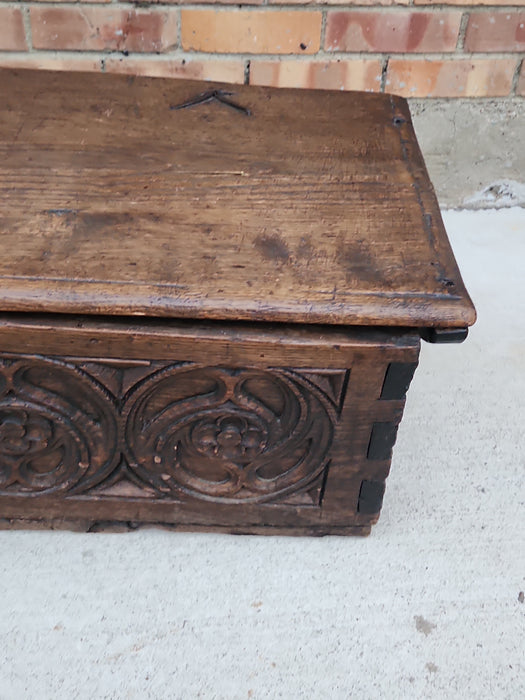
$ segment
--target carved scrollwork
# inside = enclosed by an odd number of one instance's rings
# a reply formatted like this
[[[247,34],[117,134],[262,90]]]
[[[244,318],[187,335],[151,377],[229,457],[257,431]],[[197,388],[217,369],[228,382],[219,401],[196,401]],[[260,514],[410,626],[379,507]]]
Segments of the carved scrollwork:
[[[268,370],[189,367],[171,366],[154,373],[128,394],[124,410],[126,423],[125,436],[130,467],[141,480],[166,495],[186,494],[197,498],[225,502],[265,502],[302,488],[318,476],[325,467],[333,435],[333,409],[325,395],[299,374],[279,369]]]
[[[122,362],[76,361],[41,357],[4,355],[0,357],[0,493],[35,496],[48,494],[78,495],[114,493],[120,481],[128,485],[118,493],[134,492],[136,496],[182,499],[195,498],[228,503],[279,501],[321,481],[328,461],[334,426],[346,383],[344,371],[202,367],[188,363],[142,362],[128,365]]]
[[[59,360],[39,358],[24,358],[16,360],[0,359],[0,489],[5,493],[23,492],[28,495],[68,491],[77,492],[87,489],[104,479],[114,466],[118,442],[117,420],[110,396],[94,379],[73,365]]]

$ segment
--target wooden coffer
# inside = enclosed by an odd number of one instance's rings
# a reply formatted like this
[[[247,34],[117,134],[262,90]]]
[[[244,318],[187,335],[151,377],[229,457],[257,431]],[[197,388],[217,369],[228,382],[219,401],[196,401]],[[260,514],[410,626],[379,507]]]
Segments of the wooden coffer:
[[[241,533],[366,534],[378,518],[405,396],[417,364],[421,337],[434,342],[463,340],[476,315],[457,268],[403,99],[387,95],[273,89],[120,76],[1,70],[0,127],[0,518],[4,527],[36,522],[47,526],[98,527],[109,523],[154,524]]]

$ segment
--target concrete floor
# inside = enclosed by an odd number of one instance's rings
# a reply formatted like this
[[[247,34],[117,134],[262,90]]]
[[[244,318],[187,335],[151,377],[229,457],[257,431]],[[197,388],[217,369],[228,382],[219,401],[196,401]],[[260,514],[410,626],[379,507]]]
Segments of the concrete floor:
[[[495,208],[502,206],[525,206],[525,149],[515,145],[525,142],[525,102],[524,98],[486,99],[411,99],[409,103],[415,129],[431,179],[442,207],[451,208],[463,207],[468,209]]]
[[[149,529],[126,534],[80,534],[61,532],[0,532],[0,700],[207,699],[283,698],[287,700],[452,698],[520,700],[525,697],[525,606],[519,592],[525,590],[524,504],[525,500],[525,209],[445,213],[445,220],[467,284],[478,308],[479,320],[465,344],[457,346],[424,346],[399,436],[381,518],[370,538],[263,538],[173,533]]]

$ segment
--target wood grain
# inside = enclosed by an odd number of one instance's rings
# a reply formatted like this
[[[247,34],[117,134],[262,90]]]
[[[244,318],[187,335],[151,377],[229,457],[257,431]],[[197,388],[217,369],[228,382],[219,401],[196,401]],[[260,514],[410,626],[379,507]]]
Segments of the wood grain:
[[[301,325],[201,322],[170,320],[76,316],[43,314],[0,314],[0,350],[5,352],[91,358],[95,357],[129,361],[160,360],[183,361],[190,360],[204,364],[236,365],[246,363],[252,366],[284,365],[300,367],[322,366],[326,368],[341,367],[360,360],[371,349],[388,344],[389,357],[402,359],[407,352],[418,347],[419,339],[401,329],[387,329],[345,328],[316,325]]]
[[[0,117],[0,309],[6,311],[74,313],[354,325],[460,327],[472,324],[476,316],[457,269],[403,99],[371,94],[288,90],[121,76],[2,70]]]

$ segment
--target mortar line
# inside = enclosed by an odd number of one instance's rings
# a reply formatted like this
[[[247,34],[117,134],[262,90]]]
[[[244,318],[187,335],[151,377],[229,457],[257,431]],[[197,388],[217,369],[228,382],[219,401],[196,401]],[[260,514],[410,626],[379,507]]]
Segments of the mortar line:
[[[34,52],[30,15],[30,9],[27,5],[22,8],[22,15],[26,41],[27,47],[28,47],[26,52],[30,54]]]
[[[320,45],[319,50],[317,54],[324,53],[325,48],[326,30],[327,20],[327,16],[328,12],[326,8],[322,12],[321,24],[320,41]]]
[[[464,45],[468,23],[470,18],[470,12],[464,12],[461,19],[457,42],[456,47],[456,53],[463,53],[464,49]]]
[[[474,11],[472,5],[449,5],[445,4],[425,5],[369,5],[341,4],[333,5],[323,4],[301,5],[288,5],[284,3],[277,4],[258,4],[241,6],[244,11],[254,11],[267,12],[268,10],[309,13],[320,12],[358,11],[376,14],[385,14],[393,12],[408,13],[415,11],[429,13],[444,12],[462,12],[491,13],[502,14],[506,12],[524,12],[524,6],[510,4],[502,6],[496,5],[475,6]],[[1,7],[24,8],[37,7],[43,9],[53,8],[57,9],[70,8],[107,8],[114,9],[114,5],[123,9],[149,10],[154,13],[158,8],[176,10],[184,9],[234,12],[239,10],[240,5],[226,3],[202,4],[195,2],[174,6],[173,2],[164,2],[146,3],[129,1],[113,0],[108,3],[86,3],[70,0],[63,2],[44,2],[33,0],[25,2],[2,2]]]
[[[381,75],[380,90],[381,94],[386,92],[387,70],[388,72],[389,57],[386,57],[383,62],[382,66]]]
[[[176,13],[177,21],[177,37],[176,35],[177,47],[182,50],[182,25],[181,8],[178,8],[177,15]]]
[[[513,78],[511,88],[510,95],[514,97],[525,97],[517,94],[517,89],[523,65],[525,59],[522,57],[517,63],[517,64]]]
[[[31,56],[54,57],[63,59],[88,58],[98,59],[102,54],[104,57],[113,56],[140,60],[141,58],[163,62],[179,57],[194,60],[235,61],[243,62],[247,60],[308,62],[320,60],[336,62],[346,60],[360,60],[367,59],[372,60],[398,59],[418,61],[423,60],[455,61],[462,60],[498,60],[521,59],[525,56],[524,52],[470,52],[459,54],[452,52],[425,52],[419,53],[401,52],[397,53],[381,52],[320,52],[316,54],[286,54],[214,53],[188,50],[178,47],[160,54],[155,52],[128,52],[126,56],[123,51],[113,50],[84,51],[61,49],[33,49],[29,51],[0,51],[0,58],[13,59]]]

